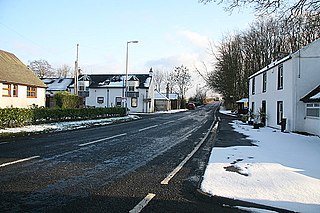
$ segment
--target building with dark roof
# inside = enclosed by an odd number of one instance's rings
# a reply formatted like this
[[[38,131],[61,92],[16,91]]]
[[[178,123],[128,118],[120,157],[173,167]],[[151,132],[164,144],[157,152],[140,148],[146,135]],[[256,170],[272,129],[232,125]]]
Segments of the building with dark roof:
[[[78,87],[78,94],[84,98],[84,105],[87,107],[114,107],[118,106],[127,107],[130,112],[154,112],[154,84],[152,76],[152,70],[147,74],[128,74],[128,81],[127,90],[125,87],[126,79],[126,75],[122,74],[97,74],[83,75],[79,76]],[[70,85],[71,91],[74,91],[74,84]]]

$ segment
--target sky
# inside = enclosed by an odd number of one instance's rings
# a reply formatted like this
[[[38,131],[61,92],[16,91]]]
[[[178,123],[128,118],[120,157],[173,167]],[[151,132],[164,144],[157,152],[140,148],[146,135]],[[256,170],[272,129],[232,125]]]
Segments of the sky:
[[[195,0],[160,0],[156,1],[144,0],[124,0],[120,1],[112,0],[98,0],[82,1],[70,0],[66,1],[60,0],[51,1],[35,0],[0,0],[0,49],[15,54],[23,63],[27,64],[31,61],[42,59],[47,60],[54,69],[66,64],[73,68],[76,57],[76,48],[79,43],[79,64],[84,73],[93,74],[125,73],[126,49],[127,41],[138,40],[137,44],[133,43],[129,44],[129,73],[147,73],[151,67],[155,70],[172,71],[174,67],[184,65],[191,71],[193,80],[193,86],[203,86],[204,82],[194,71],[195,66],[201,68],[202,62],[209,64],[213,57],[208,53],[209,41],[217,45],[224,35],[232,32],[246,29],[254,20],[254,13],[249,9],[237,10],[232,13],[224,11],[224,6],[213,3],[204,5]]]

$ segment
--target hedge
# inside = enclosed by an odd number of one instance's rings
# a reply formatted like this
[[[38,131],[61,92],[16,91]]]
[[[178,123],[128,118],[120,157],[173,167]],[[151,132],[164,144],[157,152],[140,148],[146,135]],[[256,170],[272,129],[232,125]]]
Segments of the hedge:
[[[103,118],[114,117],[120,117],[125,115],[125,109],[120,107],[113,107],[111,108],[57,108],[34,108],[30,109],[20,108],[6,108],[0,109],[0,128],[4,128],[19,127],[31,124],[37,124],[55,122],[69,121],[91,119]]]

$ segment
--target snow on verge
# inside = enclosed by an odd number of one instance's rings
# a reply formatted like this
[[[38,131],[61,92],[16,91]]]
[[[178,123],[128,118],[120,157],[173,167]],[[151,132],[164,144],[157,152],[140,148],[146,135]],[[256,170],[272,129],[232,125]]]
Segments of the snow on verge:
[[[245,147],[239,146],[224,148],[213,148],[201,187],[204,192],[214,195],[237,199],[276,207],[301,212],[320,212],[320,138],[315,136],[305,136],[292,133],[281,133],[280,131],[269,128],[254,129],[250,126],[243,124],[238,121],[233,121],[232,125],[235,130],[246,135],[255,142],[257,146]]]
[[[101,119],[91,120],[74,121],[68,122],[63,122],[47,124],[32,125],[23,127],[15,128],[10,128],[0,129],[0,134],[3,133],[9,133],[30,132],[34,132],[53,131],[57,131],[70,130],[75,129],[86,128],[90,126],[95,126],[111,124],[111,123],[130,120],[135,120],[140,118],[139,116],[133,115],[127,115],[129,116],[121,117],[117,117]]]

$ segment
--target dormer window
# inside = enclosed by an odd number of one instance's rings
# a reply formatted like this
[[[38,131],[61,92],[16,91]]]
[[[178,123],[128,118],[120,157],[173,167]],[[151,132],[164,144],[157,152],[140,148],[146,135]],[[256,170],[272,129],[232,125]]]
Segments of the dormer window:
[[[135,91],[135,87],[133,86],[129,86],[128,90],[130,91],[128,92],[134,92]]]

